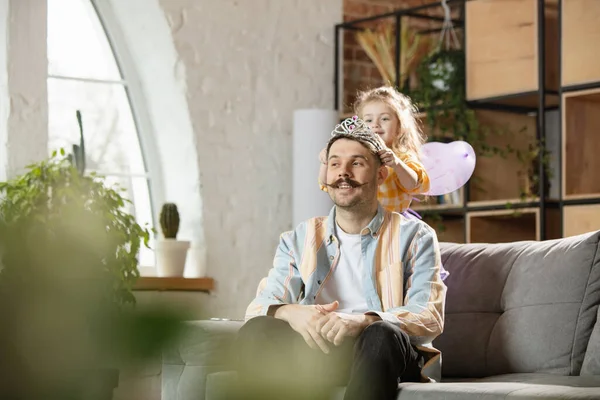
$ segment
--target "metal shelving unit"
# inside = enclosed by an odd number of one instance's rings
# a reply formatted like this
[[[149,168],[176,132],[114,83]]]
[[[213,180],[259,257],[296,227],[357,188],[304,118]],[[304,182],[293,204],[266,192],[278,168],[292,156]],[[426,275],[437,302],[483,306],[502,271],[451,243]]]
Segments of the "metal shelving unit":
[[[537,89],[492,96],[466,101],[471,109],[525,115],[535,118],[535,136],[538,143],[548,144],[546,117],[549,111],[558,111],[558,137],[552,137],[558,150],[554,155],[559,165],[553,172],[558,178],[552,183],[558,185],[558,198],[551,198],[549,192],[545,191],[548,180],[544,166],[544,155],[541,151],[538,160],[539,192],[534,200],[528,201],[516,201],[509,207],[516,212],[535,210],[536,219],[535,236],[531,240],[542,240],[565,236],[565,207],[578,205],[585,206],[600,204],[600,192],[580,198],[576,196],[565,196],[564,180],[565,176],[565,156],[564,129],[565,95],[594,89],[598,89],[598,112],[600,116],[600,70],[598,81],[581,83],[564,86],[562,81],[563,57],[563,0],[555,0],[554,4],[545,0],[522,0],[536,2],[537,16],[536,48],[537,62]],[[346,30],[360,30],[362,24],[379,20],[393,18],[396,32],[396,87],[399,87],[401,44],[400,37],[402,17],[411,17],[440,22],[444,19],[425,14],[426,10],[441,6],[439,2],[422,6],[400,10],[367,18],[341,23],[335,26],[335,75],[334,87],[335,93],[334,106],[336,110],[340,110],[341,79],[340,54],[342,33]],[[476,217],[485,217],[485,211],[491,216],[506,213],[508,198],[495,202],[470,202],[470,185],[466,184],[462,198],[462,205],[455,207],[428,207],[418,211],[426,218],[432,211],[453,221],[459,218],[464,226],[464,241],[471,241],[477,238],[469,238],[467,232],[471,231],[470,221]],[[557,51],[557,57],[558,91],[547,86],[547,51]],[[547,46],[547,35],[552,27],[547,24],[547,14],[556,3],[558,12],[556,49]],[[455,28],[464,30],[467,25],[467,3],[487,0],[448,0],[447,4],[452,7],[459,7],[461,18],[453,21]],[[441,27],[420,33],[429,34],[441,31]],[[467,33],[463,31],[463,49],[467,52],[465,45]],[[600,230],[600,206],[597,223]]]

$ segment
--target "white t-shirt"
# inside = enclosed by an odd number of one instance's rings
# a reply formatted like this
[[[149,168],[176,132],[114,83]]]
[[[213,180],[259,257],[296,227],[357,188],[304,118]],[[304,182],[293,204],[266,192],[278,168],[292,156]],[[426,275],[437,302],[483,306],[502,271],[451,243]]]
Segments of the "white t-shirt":
[[[364,294],[362,278],[363,269],[361,246],[361,234],[347,234],[340,227],[336,225],[337,237],[340,243],[340,254],[338,262],[333,272],[326,281],[318,299],[318,304],[326,304],[334,302],[335,300],[339,301],[339,307],[337,312],[348,313],[363,313],[369,310]]]

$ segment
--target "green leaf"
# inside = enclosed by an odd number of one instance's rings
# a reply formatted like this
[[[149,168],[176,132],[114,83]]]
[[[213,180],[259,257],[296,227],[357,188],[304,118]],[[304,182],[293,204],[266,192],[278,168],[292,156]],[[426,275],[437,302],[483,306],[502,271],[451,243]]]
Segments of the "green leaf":
[[[77,259],[78,265],[86,266],[97,265],[103,268],[96,272],[103,275],[111,289],[105,294],[121,307],[134,301],[131,291],[132,283],[139,275],[137,254],[141,246],[149,244],[149,233],[137,223],[135,217],[127,212],[124,205],[132,203],[119,191],[108,189],[105,180],[99,177],[82,176],[68,159],[53,158],[29,165],[23,174],[0,184],[0,190],[3,196],[0,202],[0,227],[7,238],[18,236],[16,232],[27,231],[25,243],[31,241],[30,235],[48,235],[58,241],[56,247],[66,247],[72,250],[62,252],[52,251],[37,268],[45,268],[49,265],[57,266],[56,273]],[[15,246],[13,258],[0,252],[0,261],[5,271],[18,271],[22,269],[22,262],[30,253],[25,246]],[[41,242],[35,252],[40,257],[45,254],[43,247],[52,248]],[[88,252],[78,260],[79,252]],[[0,246],[6,246],[5,240]]]

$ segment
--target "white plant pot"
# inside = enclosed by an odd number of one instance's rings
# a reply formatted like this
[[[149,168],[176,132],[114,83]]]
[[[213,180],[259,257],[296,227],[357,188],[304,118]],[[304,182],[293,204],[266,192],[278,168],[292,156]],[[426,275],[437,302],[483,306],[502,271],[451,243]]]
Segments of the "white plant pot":
[[[199,278],[206,277],[207,268],[206,267],[206,252],[204,248],[197,245],[192,245],[189,250],[188,257],[188,264],[187,264],[184,276],[187,278]]]
[[[157,277],[183,277],[188,252],[191,242],[172,239],[164,239],[159,241],[156,243],[156,247]]]

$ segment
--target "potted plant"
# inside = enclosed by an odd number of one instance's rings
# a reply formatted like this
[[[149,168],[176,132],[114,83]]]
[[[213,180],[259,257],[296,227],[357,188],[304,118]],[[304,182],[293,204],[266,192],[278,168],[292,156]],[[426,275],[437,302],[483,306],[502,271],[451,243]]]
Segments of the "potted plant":
[[[160,277],[183,277],[188,251],[190,247],[190,241],[178,240],[177,235],[179,230],[180,218],[177,205],[173,203],[165,203],[162,208],[160,214],[160,224],[164,239],[157,241],[156,245],[157,275]]]
[[[395,51],[395,28],[393,24],[385,23],[379,23],[372,29],[365,29],[360,31],[355,34],[355,38],[363,50],[375,65],[383,80],[386,84],[393,85],[396,80]],[[432,51],[433,43],[431,39],[427,36],[419,34],[414,28],[410,26],[407,20],[404,18],[401,24],[400,39],[401,50],[399,70],[400,76],[398,80],[401,87],[409,88],[415,86],[415,70],[420,61]]]
[[[180,325],[181,315],[174,315],[172,311],[137,306],[132,290],[138,276],[138,252],[141,246],[148,244],[150,230],[139,225],[125,207],[128,202],[118,187],[109,187],[101,177],[85,173],[83,143],[74,147],[74,154],[66,156],[64,150],[54,152],[50,158],[28,166],[24,173],[0,184],[0,321],[0,349],[5,365],[10,365],[12,378],[0,381],[0,393],[7,398],[85,398],[110,399],[114,388],[118,385],[120,369],[158,356],[166,342],[173,338]]]
[[[29,390],[38,390],[70,398],[75,394],[107,393],[107,397],[118,384],[120,363],[136,351],[130,340],[134,336],[149,349],[163,340],[163,335],[141,338],[136,328],[147,317],[134,313],[135,298],[131,289],[139,276],[137,256],[140,246],[148,243],[149,231],[138,224],[133,216],[123,210],[127,202],[118,189],[108,187],[101,178],[93,175],[85,176],[67,159],[54,154],[50,159],[29,166],[25,173],[0,184],[0,318],[3,322],[0,347],[5,362],[14,366],[15,379],[8,392],[28,395],[13,397],[36,398]]]
[[[118,187],[108,187],[102,178],[94,174],[82,175],[69,158],[61,157],[65,154],[62,149],[59,156],[56,151],[50,159],[28,166],[25,173],[6,182],[0,182],[0,218],[9,228],[21,221],[31,224],[35,222],[48,234],[65,234],[70,226],[79,233],[93,235],[103,232],[104,238],[92,237],[99,245],[94,262],[101,264],[103,273],[107,276],[110,292],[105,293],[117,304],[135,303],[132,288],[138,277],[138,253],[141,245],[148,245],[150,230],[139,225],[133,216],[123,209],[130,201],[122,196]],[[82,225],[86,221],[96,224],[87,231]],[[80,222],[69,218],[70,216],[81,218]],[[10,263],[3,266],[7,269],[11,267]]]

